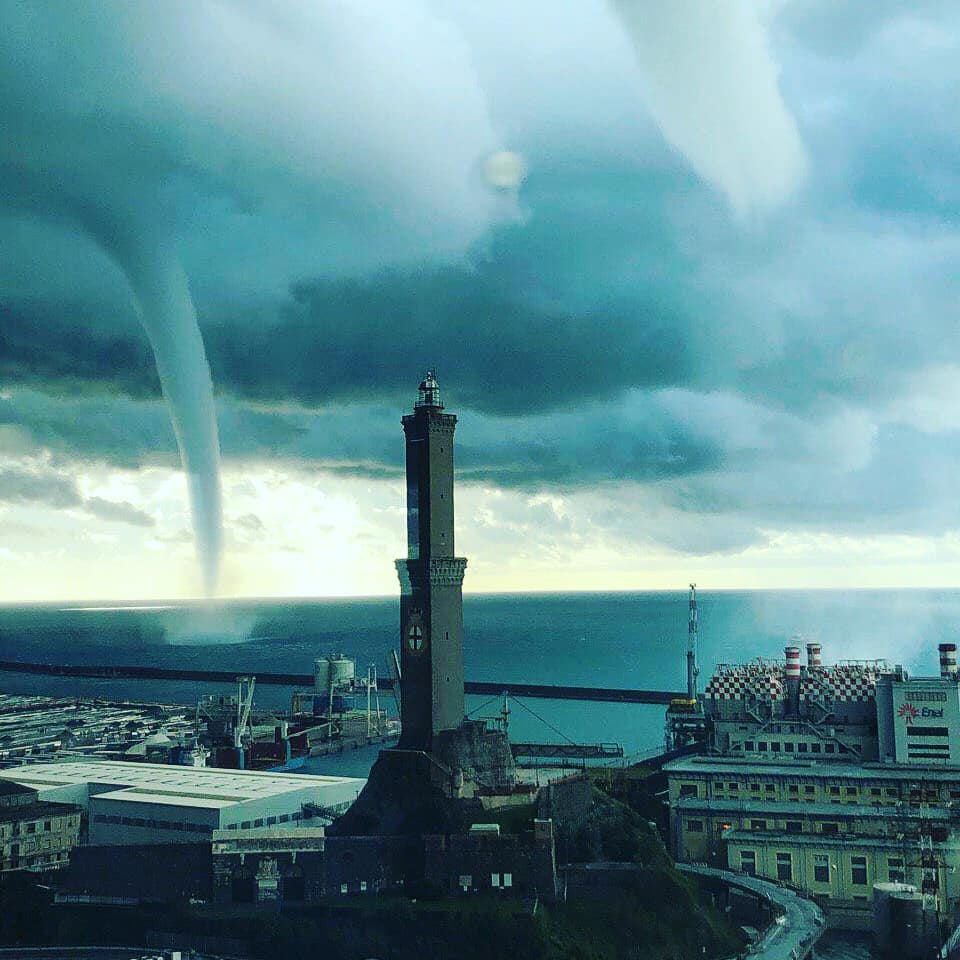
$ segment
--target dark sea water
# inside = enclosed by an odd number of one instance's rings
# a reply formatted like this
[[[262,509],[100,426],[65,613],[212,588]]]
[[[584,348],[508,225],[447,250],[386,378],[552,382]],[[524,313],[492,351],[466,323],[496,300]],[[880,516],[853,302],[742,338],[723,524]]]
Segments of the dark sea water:
[[[358,660],[358,672],[373,664],[385,673],[388,651],[397,641],[398,602],[392,599],[234,601],[212,604],[144,604],[141,608],[67,605],[0,606],[0,658],[78,663],[128,663],[172,667],[310,673],[314,657],[338,651]],[[475,680],[680,689],[685,685],[686,592],[654,593],[466,596],[464,603],[466,677]],[[824,644],[824,659],[887,658],[918,674],[937,672],[937,643],[960,635],[960,591],[843,591],[713,592],[700,593],[700,658],[704,684],[716,662],[783,656],[783,646],[795,635]],[[660,746],[664,732],[661,707],[534,700],[512,702],[511,733],[519,740],[555,740],[560,734],[582,742],[619,741],[631,755]],[[93,681],[0,674],[0,692],[121,697],[191,703],[212,686],[178,682]],[[377,753],[372,749],[314,762],[316,771],[363,775]],[[870,956],[861,945],[843,940],[821,952],[831,960],[850,960]],[[255,699],[260,707],[288,704],[289,690],[261,686]],[[500,703],[470,696],[467,708],[477,716],[497,712]]]

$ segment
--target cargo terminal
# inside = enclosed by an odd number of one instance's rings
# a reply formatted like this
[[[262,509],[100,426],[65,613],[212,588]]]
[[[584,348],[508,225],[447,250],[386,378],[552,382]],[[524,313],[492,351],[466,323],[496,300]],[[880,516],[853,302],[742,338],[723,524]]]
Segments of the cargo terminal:
[[[917,915],[924,923],[953,925],[960,903],[960,767],[960,687],[955,644],[940,644],[940,676],[913,678],[901,667],[881,661],[845,661],[825,666],[820,643],[808,643],[806,663],[801,665],[799,643],[790,644],[782,661],[757,659],[741,664],[722,664],[684,714],[684,730],[702,737],[701,753],[667,763],[671,847],[678,861],[701,862],[791,884],[813,895],[836,926],[867,927],[871,920],[875,884],[909,885],[903,896],[914,898]]]

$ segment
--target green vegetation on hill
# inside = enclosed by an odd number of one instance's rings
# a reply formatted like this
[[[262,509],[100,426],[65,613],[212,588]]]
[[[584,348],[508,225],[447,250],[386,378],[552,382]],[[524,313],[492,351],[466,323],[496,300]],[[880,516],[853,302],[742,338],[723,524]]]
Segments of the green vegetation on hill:
[[[603,861],[640,864],[651,867],[672,867],[672,861],[654,827],[628,806],[595,787],[594,801],[588,813],[568,829],[572,839],[571,858],[574,862],[592,862]]]

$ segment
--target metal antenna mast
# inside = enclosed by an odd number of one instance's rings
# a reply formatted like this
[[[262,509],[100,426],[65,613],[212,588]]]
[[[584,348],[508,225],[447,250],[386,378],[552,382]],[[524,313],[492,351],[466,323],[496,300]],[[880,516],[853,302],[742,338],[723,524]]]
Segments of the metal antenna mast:
[[[689,700],[696,701],[698,696],[698,686],[699,668],[697,662],[698,614],[695,583],[690,583],[687,658],[687,696]]]

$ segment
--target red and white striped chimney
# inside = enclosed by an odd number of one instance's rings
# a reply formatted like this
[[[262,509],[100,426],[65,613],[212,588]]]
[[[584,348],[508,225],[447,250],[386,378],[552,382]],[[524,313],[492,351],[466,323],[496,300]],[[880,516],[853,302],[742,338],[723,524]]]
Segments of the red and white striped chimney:
[[[789,645],[785,647],[786,666],[785,671],[785,678],[789,681],[793,679],[799,681],[800,675],[800,646]]]
[[[953,643],[941,643],[939,646],[940,670],[941,678],[954,680],[958,677],[957,654],[957,646]]]
[[[807,664],[808,668],[818,668],[822,667],[822,649],[820,643],[812,642],[806,643],[807,655]]]
[[[799,712],[799,693],[801,673],[800,664],[800,647],[795,645],[787,645],[785,649],[786,664],[785,669],[786,702],[788,715],[795,715]]]

